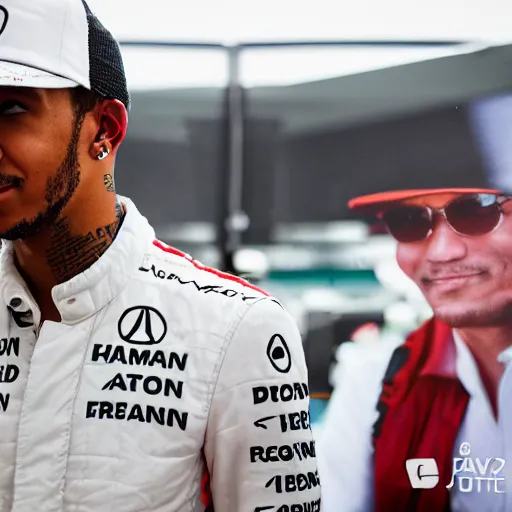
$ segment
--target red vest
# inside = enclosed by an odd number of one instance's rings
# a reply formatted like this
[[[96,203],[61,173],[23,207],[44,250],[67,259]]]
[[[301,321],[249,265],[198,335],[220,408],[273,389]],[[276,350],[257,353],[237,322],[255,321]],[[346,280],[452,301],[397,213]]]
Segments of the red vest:
[[[378,405],[379,417],[374,426],[375,512],[419,512],[450,511],[449,491],[445,488],[451,482],[454,444],[465,413],[469,397],[456,375],[454,364],[446,365],[446,351],[455,351],[451,328],[433,318],[407,338],[406,342],[395,350],[383,381],[383,386]],[[412,489],[405,467],[406,460],[414,458],[435,458],[439,471],[439,483],[432,489]]]

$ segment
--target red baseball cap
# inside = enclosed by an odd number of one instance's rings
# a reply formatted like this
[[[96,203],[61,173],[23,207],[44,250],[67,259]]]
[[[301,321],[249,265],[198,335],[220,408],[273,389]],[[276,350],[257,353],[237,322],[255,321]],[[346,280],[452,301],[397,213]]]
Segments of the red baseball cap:
[[[498,190],[482,188],[437,188],[433,189],[416,189],[397,191],[392,191],[376,193],[357,197],[349,201],[348,205],[350,209],[370,209],[375,210],[390,203],[403,201],[409,199],[431,195],[448,194],[498,194],[503,193]]]

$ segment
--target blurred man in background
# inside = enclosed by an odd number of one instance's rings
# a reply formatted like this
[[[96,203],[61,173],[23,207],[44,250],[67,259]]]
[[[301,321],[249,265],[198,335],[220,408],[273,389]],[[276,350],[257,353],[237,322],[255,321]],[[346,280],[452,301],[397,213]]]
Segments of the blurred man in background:
[[[331,512],[475,511],[506,511],[511,509],[508,461],[512,464],[512,420],[510,401],[512,390],[512,335],[512,200],[499,190],[475,189],[439,189],[390,192],[360,197],[350,203],[350,208],[373,213],[382,219],[398,243],[396,257],[400,267],[419,287],[433,310],[434,317],[414,332],[397,348],[377,347],[375,352],[351,350],[351,360],[343,362],[344,371],[332,396],[318,447],[319,465],[323,486],[323,511]]]
[[[52,511],[115,512],[216,510],[222,512],[319,510],[320,488],[308,415],[308,379],[300,336],[294,321],[277,302],[248,283],[206,267],[155,239],[155,232],[129,199],[116,195],[113,174],[115,155],[125,136],[130,100],[119,46],[82,0],[4,0],[0,6],[0,237],[3,241],[0,259],[0,508],[1,512]]]

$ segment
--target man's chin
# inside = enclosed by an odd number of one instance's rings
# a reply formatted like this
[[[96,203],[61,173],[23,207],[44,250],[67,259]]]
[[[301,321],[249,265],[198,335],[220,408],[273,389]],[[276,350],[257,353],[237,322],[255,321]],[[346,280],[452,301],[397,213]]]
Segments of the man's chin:
[[[467,328],[472,327],[477,327],[481,325],[481,321],[477,318],[464,313],[458,314],[443,312],[439,313],[435,312],[434,315],[437,319],[443,322],[451,327],[455,329]]]
[[[18,227],[17,229],[18,224],[10,225],[11,226],[7,225],[0,224],[0,240],[11,241],[17,240],[19,238],[17,237]]]
[[[28,220],[25,218],[21,220],[7,229],[3,229],[0,222],[0,239],[11,241],[20,240],[25,240],[36,237],[57,220],[71,197],[71,190],[65,195],[58,199],[52,204],[42,211],[38,213],[32,218]]]
[[[8,227],[0,225],[0,240],[12,241],[28,239],[37,235],[44,229],[44,216],[40,214],[30,221],[24,219]]]
[[[449,306],[433,308],[434,316],[441,321],[454,328],[460,329],[464,328],[487,327],[497,326],[505,323],[510,323],[511,306],[507,307],[501,307],[493,308],[486,305],[467,305],[467,307],[460,307],[463,305],[458,305],[457,309]]]
[[[24,240],[30,238],[31,234],[24,229],[22,229],[18,226],[14,226],[11,228],[7,229],[4,231],[0,231],[0,240],[13,242],[19,240]]]

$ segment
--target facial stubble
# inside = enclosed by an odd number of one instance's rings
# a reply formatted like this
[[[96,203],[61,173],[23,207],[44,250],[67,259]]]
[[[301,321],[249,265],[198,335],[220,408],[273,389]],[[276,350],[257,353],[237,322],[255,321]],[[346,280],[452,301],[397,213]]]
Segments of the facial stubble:
[[[65,158],[54,176],[48,178],[46,186],[45,203],[43,210],[30,220],[24,219],[5,232],[0,234],[0,239],[13,241],[27,239],[36,236],[46,228],[53,225],[57,220],[74,195],[80,182],[80,167],[78,159],[78,144],[81,131],[86,115],[75,108],[74,115],[73,132],[67,150]]]
[[[484,289],[478,289],[480,294],[468,287],[459,290],[443,297],[441,302],[438,297],[436,301],[429,301],[436,317],[452,327],[457,329],[483,327],[494,327],[500,325],[510,325],[512,316],[512,300],[508,292],[502,293],[495,287]],[[423,289],[425,298],[430,299]]]

